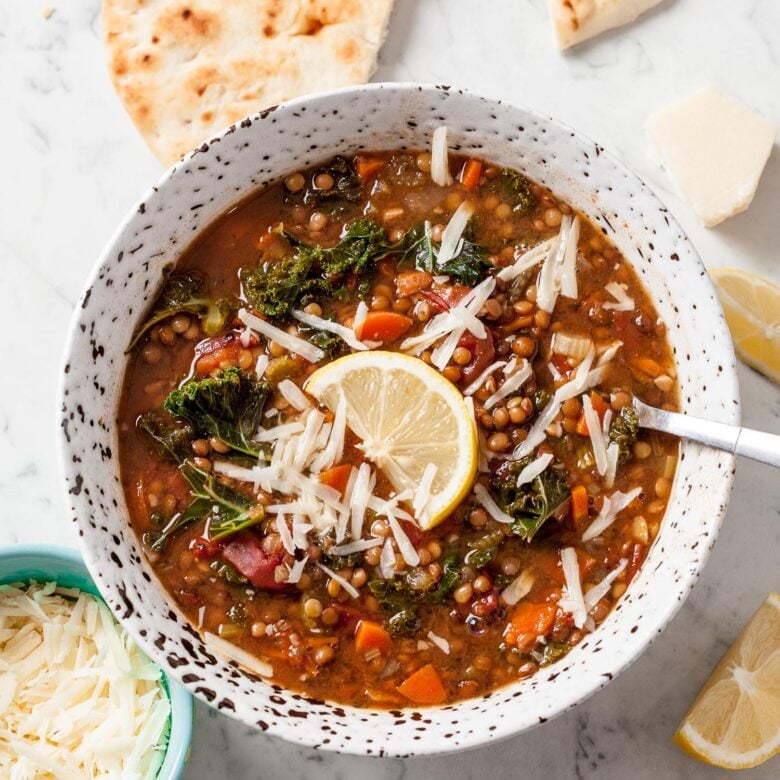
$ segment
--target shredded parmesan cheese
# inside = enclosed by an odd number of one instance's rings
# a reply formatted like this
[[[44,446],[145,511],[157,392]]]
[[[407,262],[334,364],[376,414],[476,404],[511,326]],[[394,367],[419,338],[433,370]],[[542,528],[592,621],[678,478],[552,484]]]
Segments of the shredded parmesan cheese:
[[[463,201],[453,214],[445,228],[442,234],[440,246],[437,256],[437,265],[442,266],[458,254],[458,250],[462,235],[475,210],[474,204],[470,201]]]
[[[392,544],[389,538],[387,538],[384,543],[380,558],[380,571],[384,579],[390,579],[394,578],[395,574],[396,559]]]
[[[503,361],[499,360],[487,366],[475,380],[464,389],[463,394],[467,396],[473,395],[476,391],[480,389],[490,375],[498,369],[507,366],[507,361]]]
[[[516,604],[530,592],[533,586],[535,577],[528,570],[524,570],[501,592],[501,600],[508,605],[512,606]]]
[[[203,632],[203,638],[209,649],[214,651],[256,675],[265,678],[273,678],[273,667],[268,663],[237,646],[209,632]]]
[[[369,309],[365,301],[361,300],[358,304],[353,323],[353,331],[357,339],[360,339],[362,328],[367,318],[369,311]]]
[[[300,580],[308,560],[308,555],[298,561],[297,559],[291,568],[287,580],[287,584],[297,584]]]
[[[533,372],[531,367],[526,361],[522,367],[504,381],[500,387],[484,402],[484,407],[488,410],[505,397],[515,392],[531,377]]]
[[[416,517],[421,520],[425,515],[425,509],[431,497],[431,489],[438,469],[436,465],[432,463],[428,463],[425,468],[422,476],[415,492],[412,507]]]
[[[449,168],[447,137],[447,126],[439,126],[433,133],[431,153],[431,177],[434,183],[440,186],[448,186],[453,183],[453,179],[450,173]]]
[[[165,729],[170,717],[170,704],[160,684],[161,670],[146,659],[100,600],[74,589],[56,588],[56,583],[0,586],[0,776],[12,780],[55,776],[59,780],[99,778],[145,778],[164,751]]]
[[[627,293],[626,286],[617,282],[611,282],[606,285],[604,289],[612,295],[616,299],[617,303],[607,302],[603,304],[603,308],[618,311],[632,311],[635,307],[634,301]]]
[[[586,592],[584,596],[585,606],[589,613],[609,591],[615,579],[621,575],[628,565],[628,559],[620,559],[618,566],[611,572],[606,575],[602,581],[595,585]]]
[[[553,459],[552,453],[547,453],[538,457],[522,469],[519,474],[516,483],[518,487],[522,485],[530,482],[546,470]]]
[[[565,611],[571,613],[577,628],[582,628],[587,618],[587,611],[582,591],[579,566],[576,550],[571,547],[560,550],[560,557],[565,579],[565,593],[559,602],[559,606]]]
[[[290,334],[242,308],[238,313],[238,317],[242,322],[253,330],[276,342],[289,351],[299,355],[311,363],[317,363],[325,357],[324,351],[304,340]]]
[[[591,540],[597,537],[605,531],[614,521],[619,513],[624,509],[641,493],[641,489],[637,487],[627,493],[623,493],[616,491],[609,497],[605,499],[601,510],[598,516],[582,535],[582,540],[586,542]]]
[[[527,251],[522,253],[515,252],[515,263],[505,268],[498,272],[497,277],[504,281],[511,281],[540,263],[545,260],[550,250],[554,245],[556,241],[555,237],[536,245]]]
[[[297,385],[289,379],[285,379],[277,384],[277,389],[284,399],[288,401],[296,410],[301,411],[307,410],[311,408],[311,403],[305,395]]]
[[[583,411],[588,430],[597,470],[600,475],[605,475],[607,468],[607,450],[602,426],[597,413],[593,407],[590,397],[587,394],[582,396]]]
[[[450,645],[448,641],[442,637],[436,634],[432,631],[428,631],[427,638],[443,652],[448,655],[450,654]]]
[[[484,508],[492,518],[499,522],[508,524],[513,522],[513,518],[504,512],[499,507],[490,495],[486,488],[480,483],[474,484],[474,493],[478,501]]]
[[[292,316],[297,320],[311,327],[333,333],[341,338],[353,349],[359,351],[364,351],[379,345],[380,342],[364,342],[357,338],[354,330],[336,322],[312,315],[305,312],[296,310],[292,312]]]
[[[323,564],[317,563],[318,568],[319,568],[332,579],[336,582],[353,598],[358,598],[360,594],[354,586],[344,578],[334,572]]]
[[[329,555],[341,556],[345,556],[364,551],[383,544],[383,538],[372,538],[368,539],[363,539],[332,547],[327,551]]]

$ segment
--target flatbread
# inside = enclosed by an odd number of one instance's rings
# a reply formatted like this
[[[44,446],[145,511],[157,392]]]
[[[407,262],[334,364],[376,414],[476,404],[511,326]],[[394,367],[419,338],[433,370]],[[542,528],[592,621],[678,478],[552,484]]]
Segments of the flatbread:
[[[103,30],[112,81],[126,109],[156,156],[168,165],[222,129],[249,114],[306,93],[366,82],[375,67],[377,53],[384,39],[393,0],[103,0]]]
[[[574,45],[600,34],[605,31],[632,22],[644,12],[657,5],[664,0],[549,0],[550,11],[559,47],[563,49]]]

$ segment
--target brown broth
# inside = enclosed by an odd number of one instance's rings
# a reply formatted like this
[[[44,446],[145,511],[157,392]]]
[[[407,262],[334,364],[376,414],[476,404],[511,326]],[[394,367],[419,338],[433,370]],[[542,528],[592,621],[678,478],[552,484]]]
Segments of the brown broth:
[[[418,608],[419,630],[408,636],[393,636],[389,651],[357,651],[354,636],[357,620],[375,621],[387,628],[390,614],[379,605],[366,584],[360,584],[358,599],[327,591],[329,578],[309,564],[300,584],[278,591],[231,582],[218,572],[219,547],[199,544],[205,530],[202,520],[182,528],[159,553],[145,546],[153,566],[175,603],[197,627],[219,635],[274,665],[274,682],[319,697],[365,707],[400,707],[414,704],[397,687],[419,668],[434,664],[449,701],[475,696],[529,675],[564,652],[589,631],[574,626],[570,615],[555,607],[565,585],[558,552],[569,545],[578,551],[584,591],[626,559],[628,567],[593,613],[594,625],[602,621],[641,565],[658,530],[665,508],[677,453],[676,439],[641,432],[628,460],[618,466],[614,491],[640,487],[642,492],[603,534],[586,544],[580,534],[595,517],[604,495],[611,493],[588,460],[589,439],[575,432],[578,415],[559,417],[560,436],[549,436],[539,451],[550,451],[565,471],[569,488],[583,486],[589,491],[588,521],[575,524],[569,511],[547,521],[530,543],[506,533],[468,498],[445,522],[428,532],[407,528],[418,552],[425,550],[418,574],[435,579],[448,552],[463,558],[469,544],[493,534],[498,540],[496,558],[479,571],[462,564],[457,585],[473,591],[462,603],[449,595],[441,604],[422,602]],[[221,217],[186,250],[176,269],[199,271],[212,298],[241,297],[240,269],[289,256],[291,247],[268,231],[281,222],[304,242],[331,246],[337,242],[345,224],[364,215],[377,221],[393,241],[423,219],[443,227],[465,196],[476,204],[475,242],[486,246],[493,266],[511,265],[516,249],[524,250],[558,233],[561,214],[572,210],[540,185],[531,184],[537,204],[529,214],[514,214],[496,184],[501,171],[486,163],[479,187],[469,191],[458,181],[440,188],[427,176],[425,153],[372,153],[382,170],[366,184],[359,202],[349,203],[319,231],[309,229],[318,206],[291,202],[283,182],[253,196]],[[673,361],[656,310],[628,262],[591,222],[580,213],[579,299],[559,298],[549,324],[533,305],[532,277],[511,302],[505,288],[493,294],[506,296],[497,319],[483,318],[495,337],[496,359],[507,359],[518,336],[535,343],[534,376],[517,396],[526,409],[537,391],[555,391],[550,361],[564,374],[573,367],[549,352],[553,333],[589,336],[598,344],[624,342],[598,391],[615,416],[633,394],[654,405],[675,408],[677,395]],[[196,356],[196,346],[206,341],[195,317],[157,325],[129,358],[119,416],[121,473],[133,528],[141,538],[186,509],[191,495],[177,465],[164,459],[149,437],[135,426],[138,416],[161,405],[168,393],[186,381],[236,364],[252,372],[258,356],[272,349],[261,340],[244,347],[234,338],[220,352]],[[544,632],[545,642],[519,637],[510,648],[505,632],[515,607],[500,604],[499,590],[525,569],[534,575],[533,587],[520,604],[553,605],[554,619]],[[395,292],[400,270],[392,259],[384,259],[374,271],[365,300],[372,307],[408,314],[415,322],[402,338],[419,333],[425,324],[417,314],[432,302],[418,291],[408,296]],[[534,421],[535,411],[516,423],[480,409],[490,390],[481,389],[474,396],[484,437],[504,432],[514,447]],[[316,299],[324,314],[349,324],[359,299],[344,301]],[[636,304],[632,312],[614,312],[602,304],[612,300],[604,286],[617,280]],[[376,579],[375,552],[367,551],[358,564],[342,567],[341,576]],[[249,532],[278,553],[279,538],[265,521]],[[314,599],[334,622],[304,615],[304,603]],[[346,445],[343,463],[358,464],[362,458],[353,436]],[[447,655],[429,639],[429,631],[450,643]],[[390,484],[380,478],[376,492],[389,496]],[[294,379],[300,386],[313,369],[304,367]],[[465,160],[450,156],[451,171],[458,172]],[[231,319],[222,334],[234,332],[240,324]],[[244,483],[232,487],[255,498]],[[398,349],[400,339],[381,348]],[[506,399],[498,407],[510,414]],[[271,403],[285,405],[275,393]],[[312,541],[308,554],[318,554]]]

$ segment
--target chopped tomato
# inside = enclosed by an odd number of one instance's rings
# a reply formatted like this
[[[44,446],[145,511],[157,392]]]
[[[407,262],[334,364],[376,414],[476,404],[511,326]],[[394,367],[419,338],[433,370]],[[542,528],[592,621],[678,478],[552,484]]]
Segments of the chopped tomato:
[[[399,313],[388,311],[373,311],[368,313],[363,324],[355,329],[356,336],[362,340],[390,342],[398,339],[412,326],[413,320]]]
[[[490,330],[486,328],[486,338],[479,339],[467,330],[458,342],[458,346],[468,348],[472,355],[472,360],[461,370],[461,383],[465,385],[469,384],[480,375],[493,359],[495,355],[495,349],[493,337]]]
[[[416,524],[406,520],[400,520],[399,522],[404,532],[414,547],[417,548],[422,544],[426,537],[424,532]]]
[[[392,643],[392,639],[389,633],[377,622],[368,620],[360,620],[357,625],[355,633],[355,649],[359,652],[365,652],[372,649],[376,649],[385,654],[390,650]]]
[[[355,169],[360,179],[364,182],[373,177],[384,167],[384,159],[362,155],[357,155],[354,160]]]
[[[244,350],[237,333],[231,332],[223,336],[206,339],[200,342],[195,349],[196,358],[195,369],[200,374],[208,374],[218,368],[224,361],[237,361],[240,353]]]
[[[286,588],[286,583],[275,581],[275,569],[281,564],[283,556],[269,556],[263,548],[261,539],[252,532],[244,532],[235,535],[225,547],[222,553],[222,558],[244,576],[256,587],[268,590],[278,590]]]
[[[397,687],[398,691],[409,700],[423,704],[440,704],[447,700],[447,694],[436,667],[432,664],[427,664],[416,671]]]
[[[551,355],[550,361],[560,374],[566,376],[571,372],[572,368],[571,364],[566,356],[556,353]]]
[[[425,271],[414,270],[400,272],[395,279],[396,291],[399,297],[406,297],[415,293],[426,289],[431,286],[433,278],[431,274]]]
[[[477,159],[471,158],[465,162],[460,174],[460,181],[462,185],[468,189],[472,190],[476,189],[479,185],[483,169],[483,163]]]
[[[530,634],[536,636],[545,636],[552,630],[558,608],[556,604],[523,602],[517,605],[512,612],[504,634],[507,645],[514,646],[521,635]]]
[[[438,292],[430,290],[420,290],[420,294],[426,299],[437,312],[442,312],[449,311],[450,307],[446,300]]]

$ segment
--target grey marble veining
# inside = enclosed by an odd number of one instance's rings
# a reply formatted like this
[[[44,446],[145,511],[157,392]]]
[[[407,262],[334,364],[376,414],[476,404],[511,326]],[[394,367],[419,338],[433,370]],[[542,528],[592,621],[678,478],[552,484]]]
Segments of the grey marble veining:
[[[0,386],[0,544],[20,541],[76,544],[60,495],[54,437],[56,387],[65,328],[85,277],[101,247],[135,198],[161,171],[126,116],[109,83],[99,36],[99,0],[76,0],[58,5],[48,21],[43,15],[44,2],[6,0],[0,6],[0,149],[0,266],[4,288],[0,310],[5,368]],[[561,56],[554,47],[544,0],[398,0],[375,79],[452,83],[552,114],[610,147],[646,178],[686,228],[708,266],[739,266],[780,280],[776,234],[780,192],[780,152],[774,151],[751,210],[710,231],[699,226],[648,154],[642,126],[650,112],[711,80],[776,121],[780,120],[780,4],[773,0],[669,0],[627,29],[617,30]],[[199,704],[188,780],[296,778],[480,778],[484,776],[542,778],[705,778],[718,773],[681,755],[670,741],[675,726],[716,661],[766,594],[779,587],[777,553],[780,548],[780,493],[776,471],[741,460],[730,512],[706,570],[692,595],[670,626],[637,662],[600,693],[570,713],[530,733],[483,750],[437,758],[380,761],[319,753],[287,744],[249,730]],[[780,432],[780,390],[750,370],[740,369],[745,425]],[[741,776],[772,779],[780,774],[778,759]]]

